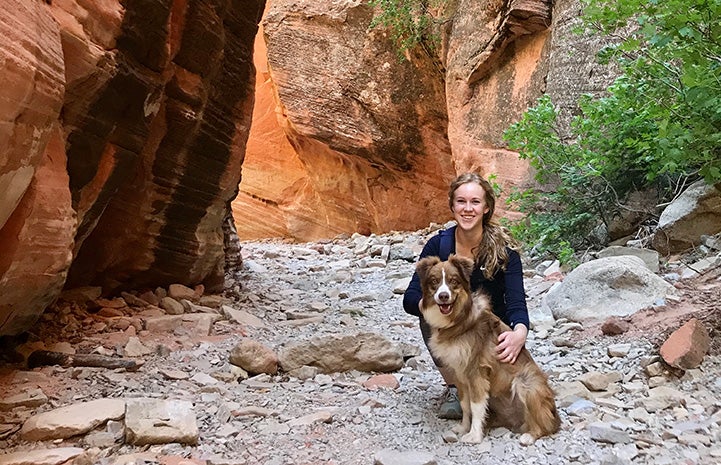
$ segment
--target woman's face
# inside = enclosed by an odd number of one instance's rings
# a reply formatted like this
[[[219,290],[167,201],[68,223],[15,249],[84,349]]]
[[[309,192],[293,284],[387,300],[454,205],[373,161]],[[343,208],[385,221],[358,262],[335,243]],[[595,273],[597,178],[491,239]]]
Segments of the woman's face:
[[[482,226],[484,214],[488,212],[489,208],[486,204],[484,189],[478,184],[474,182],[469,182],[459,186],[454,193],[452,207],[454,218],[461,229],[468,231]]]

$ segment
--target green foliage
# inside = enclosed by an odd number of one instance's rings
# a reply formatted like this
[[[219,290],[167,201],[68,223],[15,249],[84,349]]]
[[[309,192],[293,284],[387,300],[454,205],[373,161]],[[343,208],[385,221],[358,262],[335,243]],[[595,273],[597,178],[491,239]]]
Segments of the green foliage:
[[[622,73],[602,97],[583,96],[579,102],[580,113],[572,122],[572,141],[562,140],[558,127],[557,112],[546,95],[504,134],[509,145],[530,161],[543,188],[514,194],[511,199],[528,215],[525,221],[515,225],[515,233],[527,242],[538,243],[538,249],[558,256],[564,253],[563,240],[573,249],[588,245],[591,232],[599,223],[606,223],[619,211],[619,202],[633,189],[655,188],[671,196],[678,179],[704,177],[709,183],[721,182],[721,20],[721,0],[583,0],[585,4],[583,20],[587,29],[620,38],[616,45],[607,47],[599,56],[601,60],[618,65]]]
[[[377,12],[371,23],[371,28],[382,27],[386,28],[390,31],[393,41],[397,44],[399,56],[403,56],[404,52],[420,44],[427,48],[436,49],[440,40],[439,36],[434,32],[434,26],[443,19],[437,17],[450,0],[369,0],[370,5],[377,8]]]
[[[604,206],[615,193],[602,176],[593,152],[583,149],[579,144],[564,144],[558,130],[557,113],[548,96],[543,96],[535,107],[528,110],[521,120],[510,127],[504,136],[512,148],[518,150],[521,158],[528,159],[535,172],[536,181],[542,186],[550,187],[511,192],[508,200],[526,215],[526,219],[510,226],[515,237],[527,244],[535,244],[536,252],[543,254],[549,253],[569,264],[571,257],[567,250],[581,247],[587,243],[588,232],[598,223],[598,219],[607,220],[608,212]]]
[[[493,173],[489,174],[487,179],[493,190],[496,197],[497,198],[501,195],[502,191],[502,187],[497,181],[498,178],[497,174]]]
[[[618,61],[624,73],[610,89],[610,97],[596,101],[588,100],[583,108],[586,120],[579,120],[579,131],[588,145],[602,153],[623,150],[631,154],[625,159],[643,172],[649,181],[654,181],[657,175],[700,175],[711,183],[721,181],[721,41],[721,0],[698,0],[642,1],[618,0],[609,3],[588,1],[585,12],[588,24],[603,32],[614,32],[619,24],[625,24],[631,14],[636,14],[637,30],[617,45],[604,51],[604,58]]]

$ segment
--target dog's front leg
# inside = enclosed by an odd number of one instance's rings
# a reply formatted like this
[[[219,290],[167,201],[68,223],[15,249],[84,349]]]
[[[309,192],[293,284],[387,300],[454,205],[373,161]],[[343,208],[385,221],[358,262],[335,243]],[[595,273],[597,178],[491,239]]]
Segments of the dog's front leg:
[[[479,443],[482,441],[484,434],[485,419],[487,410],[489,397],[488,390],[489,386],[472,386],[469,396],[471,422],[470,427],[467,433],[461,437],[461,442],[472,443]],[[466,416],[464,409],[464,421]]]
[[[462,410],[462,418],[461,423],[452,428],[452,431],[457,434],[464,434],[470,431],[471,425],[471,416],[470,397],[466,386],[459,382],[457,382],[458,395]]]

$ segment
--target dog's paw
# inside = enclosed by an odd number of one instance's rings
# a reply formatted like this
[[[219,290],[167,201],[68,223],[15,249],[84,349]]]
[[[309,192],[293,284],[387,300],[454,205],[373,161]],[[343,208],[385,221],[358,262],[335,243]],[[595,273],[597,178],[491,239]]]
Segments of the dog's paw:
[[[473,433],[475,432],[470,432],[466,434],[464,434],[461,438],[461,442],[465,443],[476,444],[481,443],[483,439],[483,434]]]
[[[470,426],[466,427],[461,422],[454,427],[452,429],[453,432],[460,435],[468,433],[470,430]]]
[[[535,443],[536,439],[535,437],[528,433],[524,433],[520,438],[519,441],[522,446],[529,446]]]

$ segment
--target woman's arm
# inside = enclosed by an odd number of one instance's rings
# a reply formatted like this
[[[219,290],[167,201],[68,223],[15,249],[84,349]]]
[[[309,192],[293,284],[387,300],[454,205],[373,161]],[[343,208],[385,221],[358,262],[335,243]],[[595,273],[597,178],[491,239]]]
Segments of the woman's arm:
[[[522,265],[519,254],[515,251],[509,249],[509,261],[504,275],[505,283],[505,296],[507,317],[513,330],[504,332],[498,337],[497,355],[500,361],[507,363],[514,363],[526,341],[530,325],[524,289]]]
[[[514,330],[517,324],[523,324],[528,329],[530,325],[523,279],[523,271],[520,256],[516,251],[509,249],[509,261],[505,273],[505,298],[507,319]]]

